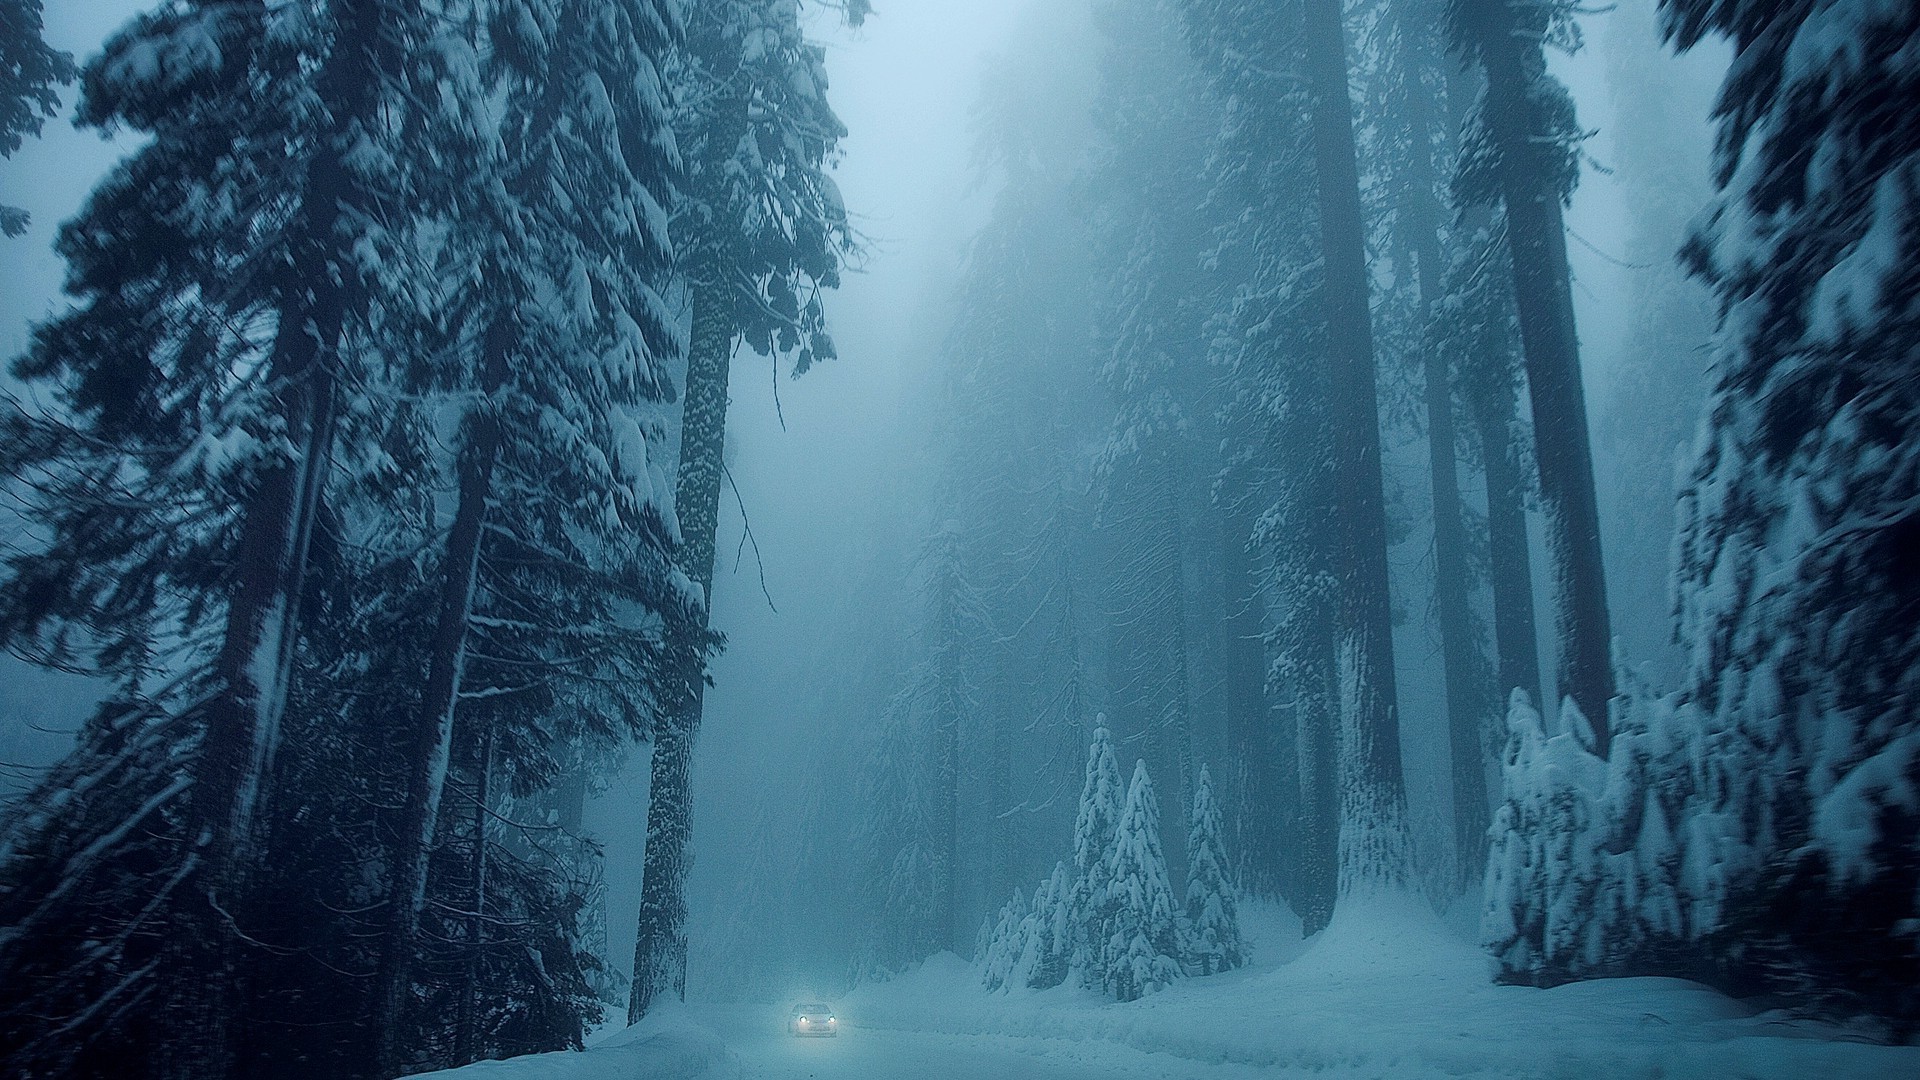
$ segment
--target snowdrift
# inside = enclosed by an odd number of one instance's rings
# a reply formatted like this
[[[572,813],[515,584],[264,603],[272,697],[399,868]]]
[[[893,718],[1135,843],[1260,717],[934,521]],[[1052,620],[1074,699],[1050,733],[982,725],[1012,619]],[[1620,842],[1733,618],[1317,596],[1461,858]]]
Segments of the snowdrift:
[[[415,1075],[464,1080],[632,1080],[733,1080],[743,1073],[739,1062],[720,1037],[697,1021],[691,1011],[681,1006],[661,1009],[641,1023],[588,1046],[583,1052],[565,1051],[474,1063],[463,1067]]]

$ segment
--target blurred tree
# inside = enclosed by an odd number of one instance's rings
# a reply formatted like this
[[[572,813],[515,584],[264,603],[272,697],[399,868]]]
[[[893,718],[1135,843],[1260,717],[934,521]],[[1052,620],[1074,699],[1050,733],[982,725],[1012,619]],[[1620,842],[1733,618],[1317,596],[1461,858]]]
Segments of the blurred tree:
[[[60,105],[57,87],[69,84],[79,75],[70,55],[48,47],[43,38],[43,0],[0,0],[0,160],[14,155],[26,137],[39,135],[45,119],[55,116]],[[0,203],[0,235],[21,236],[30,222],[25,210]]]

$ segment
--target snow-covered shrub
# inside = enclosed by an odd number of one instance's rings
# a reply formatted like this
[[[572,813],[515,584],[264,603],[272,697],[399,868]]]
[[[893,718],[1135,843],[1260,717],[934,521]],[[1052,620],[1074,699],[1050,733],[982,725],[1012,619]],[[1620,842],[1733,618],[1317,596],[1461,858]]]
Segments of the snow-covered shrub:
[[[1503,761],[1504,803],[1496,813],[1486,881],[1483,937],[1507,981],[1546,985],[1579,978],[1633,974],[1699,974],[1709,965],[1709,940],[1721,928],[1730,870],[1752,864],[1750,851],[1725,803],[1730,777],[1740,769],[1738,748],[1706,729],[1701,714],[1674,695],[1656,696],[1623,674],[1611,718],[1613,737],[1608,759],[1593,755],[1588,725],[1570,701],[1564,704],[1558,733],[1550,735],[1524,695],[1515,693],[1508,714],[1509,737]]]
[[[1001,909],[996,919],[990,919],[982,925],[981,944],[976,951],[983,963],[982,980],[988,991],[1001,990],[1013,984],[1009,974],[1024,951],[1028,902],[1023,889],[1016,888],[1011,898]]]
[[[1097,972],[1106,991],[1118,1001],[1130,1001],[1168,986],[1181,974],[1178,958],[1183,951],[1176,905],[1160,841],[1158,804],[1144,761],[1138,761],[1107,863],[1107,897],[1102,924],[1104,947]]]
[[[1009,977],[1016,982],[1037,989],[1047,989],[1066,980],[1072,955],[1073,931],[1072,914],[1069,904],[1074,878],[1065,863],[1057,863],[1052,874],[1036,890],[1022,934],[1022,951]]]
[[[1186,925],[1186,964],[1194,974],[1207,975],[1241,966],[1244,954],[1233,887],[1227,877],[1220,811],[1214,797],[1208,768],[1201,766],[1191,814],[1187,846],[1188,868],[1185,915]]]

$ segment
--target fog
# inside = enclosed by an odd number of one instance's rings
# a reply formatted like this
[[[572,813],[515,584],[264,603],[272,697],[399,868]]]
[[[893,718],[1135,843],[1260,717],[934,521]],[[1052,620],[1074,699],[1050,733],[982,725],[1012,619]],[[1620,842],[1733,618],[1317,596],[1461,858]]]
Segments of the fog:
[[[1336,1066],[1401,1075],[1678,1073],[1892,1075],[1913,1058],[1914,794],[1910,551],[1847,538],[1897,527],[1903,415],[1851,427],[1854,408],[1902,397],[1897,225],[1914,211],[1863,171],[1837,199],[1850,239],[1796,279],[1744,202],[1781,164],[1777,139],[1715,175],[1735,54],[1716,15],[1669,41],[1658,0],[1533,9],[1469,0],[977,0],[685,0],[683,36],[653,36],[670,0],[437,0],[267,4],[267,49],[191,2],[45,0],[44,41],[88,65],[141,12],[168,29],[98,70],[195,117],[106,134],[73,126],[77,90],[0,165],[0,201],[32,219],[0,244],[0,356],[11,359],[0,674],[0,984],[24,972],[0,1014],[23,1075],[399,1075],[533,1053],[524,1076],[1249,1076]],[[118,341],[81,348],[114,275],[55,250],[62,222],[92,222],[101,251],[151,204],[101,224],[86,199],[149,139],[192,146],[202,127],[224,140],[156,216],[194,256]],[[75,388],[135,352],[142,378],[185,385],[197,349],[217,359],[206,389],[127,394],[163,434],[129,434]],[[269,560],[247,530],[277,483],[287,490],[283,569],[243,664],[225,614]],[[721,441],[697,429],[701,348],[729,348]],[[710,576],[701,571],[700,454],[724,446]],[[247,756],[219,749],[228,695],[257,711]],[[231,806],[198,803],[221,752],[241,779]],[[1904,114],[1856,140],[1863,146],[1920,146]],[[336,186],[274,191],[278,155]],[[126,254],[156,278],[173,266],[137,228]],[[1870,83],[1879,63],[1835,47],[1821,62]],[[297,320],[318,359],[279,379]],[[1871,978],[1844,973],[1883,940],[1904,942]],[[1860,917],[1828,936],[1814,886]],[[526,580],[554,591],[537,615],[506,606]],[[1774,380],[1772,353],[1838,371]],[[293,402],[331,355],[325,406]],[[672,788],[679,737],[692,738],[688,792]],[[373,88],[327,98],[339,69]],[[1792,319],[1751,306],[1801,295]]]

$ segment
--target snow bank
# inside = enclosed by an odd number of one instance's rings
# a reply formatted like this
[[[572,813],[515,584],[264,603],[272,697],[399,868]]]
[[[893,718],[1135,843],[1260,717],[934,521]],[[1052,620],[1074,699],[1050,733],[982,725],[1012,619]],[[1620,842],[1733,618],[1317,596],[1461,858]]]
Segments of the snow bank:
[[[1619,1078],[1669,1076],[1755,1080],[1827,1077],[1920,1076],[1920,1048],[1871,1045],[1833,1028],[1755,1011],[1698,983],[1654,978],[1600,980],[1547,989],[1494,985],[1490,957],[1443,926],[1420,899],[1386,897],[1338,910],[1332,925],[1302,948],[1274,933],[1287,924],[1272,917],[1248,919],[1254,960],[1248,968],[1202,979],[1187,979],[1152,997],[1119,1005],[1075,986],[989,995],[979,990],[978,973],[951,955],[941,955],[900,980],[856,990],[844,1007],[865,1028],[1029,1037],[1037,1040],[1106,1041],[1187,1061],[1194,1076],[1235,1066],[1388,1078],[1557,1076]]]
[[[582,1051],[565,1051],[474,1063],[463,1067],[417,1075],[423,1077],[456,1077],[460,1080],[550,1080],[555,1077],[579,1080],[733,1080],[744,1074],[740,1062],[717,1034],[698,1022],[686,1007],[674,1006],[659,1009],[640,1023],[597,1042]]]

